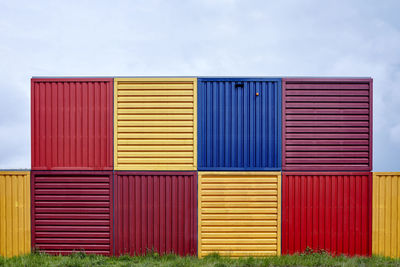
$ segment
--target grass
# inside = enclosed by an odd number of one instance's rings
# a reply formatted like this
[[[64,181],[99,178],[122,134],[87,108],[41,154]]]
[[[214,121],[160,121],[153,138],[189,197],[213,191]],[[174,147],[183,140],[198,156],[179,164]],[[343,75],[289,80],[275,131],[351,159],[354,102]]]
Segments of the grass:
[[[150,253],[145,256],[140,256],[132,257],[128,256],[114,257],[108,257],[96,255],[87,255],[83,253],[78,253],[68,256],[53,256],[43,253],[35,253],[23,256],[15,257],[6,259],[0,256],[0,266],[30,266],[34,267],[61,266],[71,267],[88,266],[175,266],[207,266],[212,267],[241,266],[243,267],[248,266],[400,266],[400,259],[393,259],[381,257],[354,257],[352,258],[343,256],[333,257],[326,253],[321,252],[319,253],[308,253],[293,255],[286,255],[278,257],[255,258],[251,257],[234,259],[226,257],[222,257],[217,254],[213,254],[201,259],[194,257],[181,257],[171,254],[161,256],[156,253]]]

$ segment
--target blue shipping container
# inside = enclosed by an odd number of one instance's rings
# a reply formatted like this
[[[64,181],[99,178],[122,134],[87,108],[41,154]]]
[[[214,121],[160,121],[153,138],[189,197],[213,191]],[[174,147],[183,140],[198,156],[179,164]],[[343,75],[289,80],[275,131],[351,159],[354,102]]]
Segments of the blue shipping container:
[[[281,79],[263,78],[198,78],[198,170],[281,170]]]

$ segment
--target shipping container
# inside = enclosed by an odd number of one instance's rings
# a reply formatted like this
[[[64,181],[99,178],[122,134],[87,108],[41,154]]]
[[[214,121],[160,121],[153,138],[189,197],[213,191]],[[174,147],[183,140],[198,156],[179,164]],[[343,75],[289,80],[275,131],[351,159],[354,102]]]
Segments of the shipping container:
[[[114,99],[115,103],[114,120],[114,154],[115,170],[173,170],[180,171],[197,169],[197,78],[116,78],[114,82]]]
[[[400,258],[400,172],[377,172],[373,174],[373,204],[372,217],[373,217],[372,224],[373,232],[372,239],[372,253],[375,255],[387,256],[389,257]]]
[[[330,173],[326,172],[310,173],[305,172],[297,173],[283,172],[282,187],[282,254],[302,253],[308,248],[317,251],[323,250],[334,255],[371,255],[372,235],[371,225],[372,221],[371,215],[372,197],[372,180],[371,173],[365,172],[356,172]]]
[[[116,171],[115,184],[115,254],[120,255],[128,254],[132,255],[143,255],[150,251],[154,251],[160,254],[171,253],[182,255],[197,255],[197,172],[132,172]]]
[[[113,79],[93,78],[52,78],[46,79],[32,78],[31,83],[31,150],[32,170],[113,170]]]
[[[234,257],[247,256],[265,256],[280,255],[280,225],[281,209],[280,205],[281,197],[281,172],[199,172],[198,197],[198,231],[199,235],[198,244],[198,254],[200,258],[212,253],[217,253],[221,255]]]
[[[198,164],[199,170],[281,170],[281,79],[253,78],[198,78],[199,87],[198,94],[199,101],[198,110],[198,128],[199,150]]]
[[[31,175],[32,215],[32,246],[35,250],[39,250],[51,254],[69,254],[75,252],[83,251],[89,254],[113,255],[113,208],[112,185],[113,173],[109,171],[32,171]]]
[[[30,214],[30,173],[27,171],[0,171],[0,256],[5,257],[11,257],[18,256],[30,253],[31,249],[31,245],[30,241],[31,237]]]
[[[282,79],[283,95],[283,113],[282,117],[283,129],[283,170],[290,171],[372,171],[372,79],[368,78],[362,79],[353,79],[309,78],[305,79],[292,78]]]

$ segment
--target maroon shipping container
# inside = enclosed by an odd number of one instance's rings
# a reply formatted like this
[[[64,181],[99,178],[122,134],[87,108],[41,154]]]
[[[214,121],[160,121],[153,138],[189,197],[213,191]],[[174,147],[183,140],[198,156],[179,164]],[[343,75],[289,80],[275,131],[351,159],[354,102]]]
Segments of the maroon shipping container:
[[[350,255],[371,255],[372,243],[372,219],[371,215],[372,199],[372,178],[371,173],[352,173],[348,172],[338,173],[284,173],[282,179],[282,254],[291,254],[305,251],[307,247],[317,251],[323,249],[335,255],[345,254]]]
[[[283,149],[282,154],[283,170],[290,171],[368,171],[372,170],[372,79],[331,79],[311,78],[303,79],[291,78],[282,80],[283,94],[283,114],[282,118],[283,132]]]
[[[45,172],[31,171],[32,213],[32,247],[51,254],[67,254],[77,251],[83,251],[86,253],[95,254],[112,255],[113,251],[113,229],[112,172],[108,171],[88,171],[84,172],[62,171],[47,171]]]
[[[197,255],[197,172],[127,172],[121,171],[116,173],[115,181],[115,255],[125,254],[140,255],[152,250],[161,254],[168,253],[173,253],[181,255]]]
[[[31,83],[31,151],[32,170],[113,170],[113,79],[93,78],[62,78],[46,79],[32,78]]]

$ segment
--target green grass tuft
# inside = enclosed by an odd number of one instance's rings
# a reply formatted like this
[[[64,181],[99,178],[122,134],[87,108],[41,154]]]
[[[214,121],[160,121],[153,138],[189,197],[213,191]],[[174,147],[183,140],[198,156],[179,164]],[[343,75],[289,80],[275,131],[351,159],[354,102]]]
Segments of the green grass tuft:
[[[192,256],[182,257],[172,254],[160,255],[152,249],[145,255],[132,257],[128,255],[124,255],[119,257],[108,257],[96,255],[88,255],[82,252],[78,252],[68,256],[53,256],[43,253],[38,252],[23,256],[10,258],[6,258],[0,257],[0,266],[17,266],[50,267],[65,266],[69,267],[106,266],[160,266],[183,267],[190,266],[225,267],[232,266],[239,267],[262,266],[400,266],[400,259],[394,259],[376,256],[370,257],[353,257],[339,256],[333,257],[325,251],[321,251],[315,252],[307,249],[303,254],[285,255],[277,257],[266,257],[262,258],[250,257],[239,258],[235,259],[221,256],[217,253],[211,254],[201,259]]]

